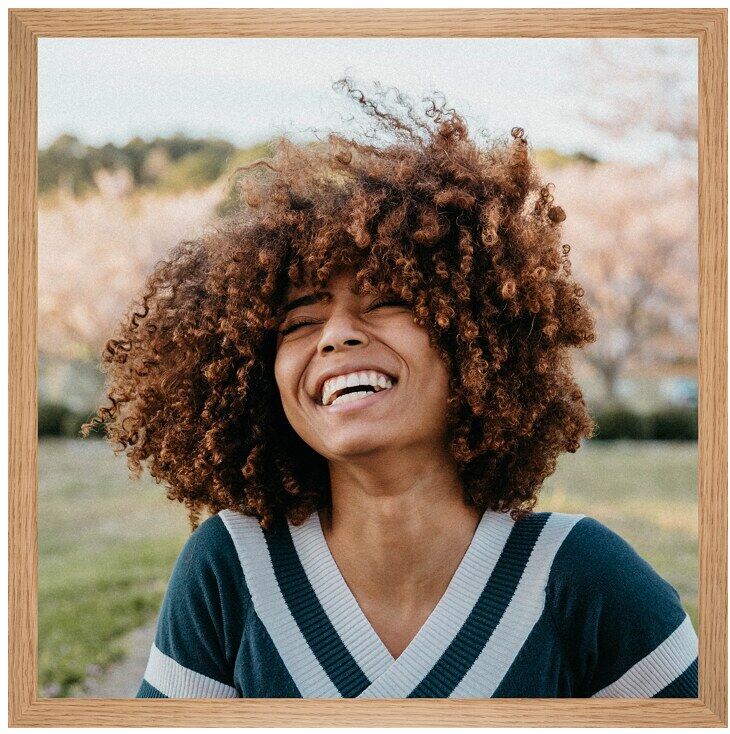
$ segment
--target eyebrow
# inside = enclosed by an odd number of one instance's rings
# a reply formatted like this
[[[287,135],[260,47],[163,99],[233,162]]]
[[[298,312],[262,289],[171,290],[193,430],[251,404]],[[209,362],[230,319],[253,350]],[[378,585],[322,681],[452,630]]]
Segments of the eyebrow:
[[[311,293],[294,299],[285,305],[284,311],[286,313],[298,307],[317,303],[326,299],[330,294],[326,292],[317,292],[315,293]]]
[[[328,291],[316,291],[296,298],[287,303],[284,308],[284,312],[286,313],[298,307],[315,304],[331,298],[331,293]],[[348,290],[354,295],[358,295],[357,287],[353,287]]]

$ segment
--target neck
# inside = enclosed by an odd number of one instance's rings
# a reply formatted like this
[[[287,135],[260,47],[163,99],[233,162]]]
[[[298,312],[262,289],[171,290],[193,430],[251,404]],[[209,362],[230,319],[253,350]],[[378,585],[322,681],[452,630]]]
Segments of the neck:
[[[419,605],[427,595],[440,592],[449,581],[470,543],[482,514],[478,509],[466,504],[462,485],[453,458],[433,452],[405,457],[402,451],[395,461],[379,460],[376,465],[353,462],[330,464],[332,507],[320,512],[320,520],[328,545],[346,577],[373,599],[381,598],[404,607]]]

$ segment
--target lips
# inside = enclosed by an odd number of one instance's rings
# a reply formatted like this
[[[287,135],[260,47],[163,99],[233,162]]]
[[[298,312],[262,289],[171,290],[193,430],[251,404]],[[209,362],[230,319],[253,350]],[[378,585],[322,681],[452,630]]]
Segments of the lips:
[[[386,399],[387,394],[392,393],[396,388],[397,382],[393,381],[393,387],[376,392],[359,399],[343,403],[332,404],[325,406],[317,404],[320,409],[331,413],[348,413],[365,408]]]
[[[355,372],[367,371],[374,371],[379,372],[389,377],[395,386],[397,382],[397,377],[387,369],[373,364],[361,365],[356,365],[344,365],[339,368],[335,368],[327,371],[319,377],[312,397],[317,404],[321,405],[322,390],[326,381],[330,378]]]

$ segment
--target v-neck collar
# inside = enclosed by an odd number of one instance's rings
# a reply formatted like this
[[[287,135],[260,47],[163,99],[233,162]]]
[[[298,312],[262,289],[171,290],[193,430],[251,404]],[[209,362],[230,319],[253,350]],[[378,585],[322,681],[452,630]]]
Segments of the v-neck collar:
[[[364,614],[336,564],[325,539],[317,511],[298,526],[282,521],[264,532],[256,519],[227,509],[219,513],[236,547],[254,608],[303,698],[328,698],[487,697],[492,694],[543,610],[545,583],[555,552],[580,515],[537,513],[516,523],[507,514],[485,510],[468,548],[438,604],[399,657],[394,659]]]
[[[468,617],[494,568],[514,523],[504,514],[487,511],[482,515],[469,545],[444,593],[422,626],[397,658],[393,658],[365,615],[337,566],[325,538],[318,513],[314,511],[301,526],[288,525],[299,558],[319,600],[340,637],[371,682],[357,697],[378,697],[386,693],[390,697],[406,697],[419,683],[445,651]]]

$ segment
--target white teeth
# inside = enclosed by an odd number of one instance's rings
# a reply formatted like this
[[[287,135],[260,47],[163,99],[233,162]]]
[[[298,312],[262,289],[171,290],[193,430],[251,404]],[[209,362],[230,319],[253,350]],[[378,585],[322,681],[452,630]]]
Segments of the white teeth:
[[[352,393],[348,393],[337,397],[332,403],[332,406],[340,402],[345,403],[355,401],[374,393],[367,391],[359,391]]]
[[[332,395],[346,387],[356,387],[360,385],[369,385],[374,388],[375,392],[386,389],[394,386],[389,378],[379,372],[372,370],[359,372],[352,372],[346,375],[341,375],[325,380],[322,390],[322,405],[328,405]],[[359,393],[348,393],[352,395],[356,395]],[[371,395],[370,390],[366,394]]]

